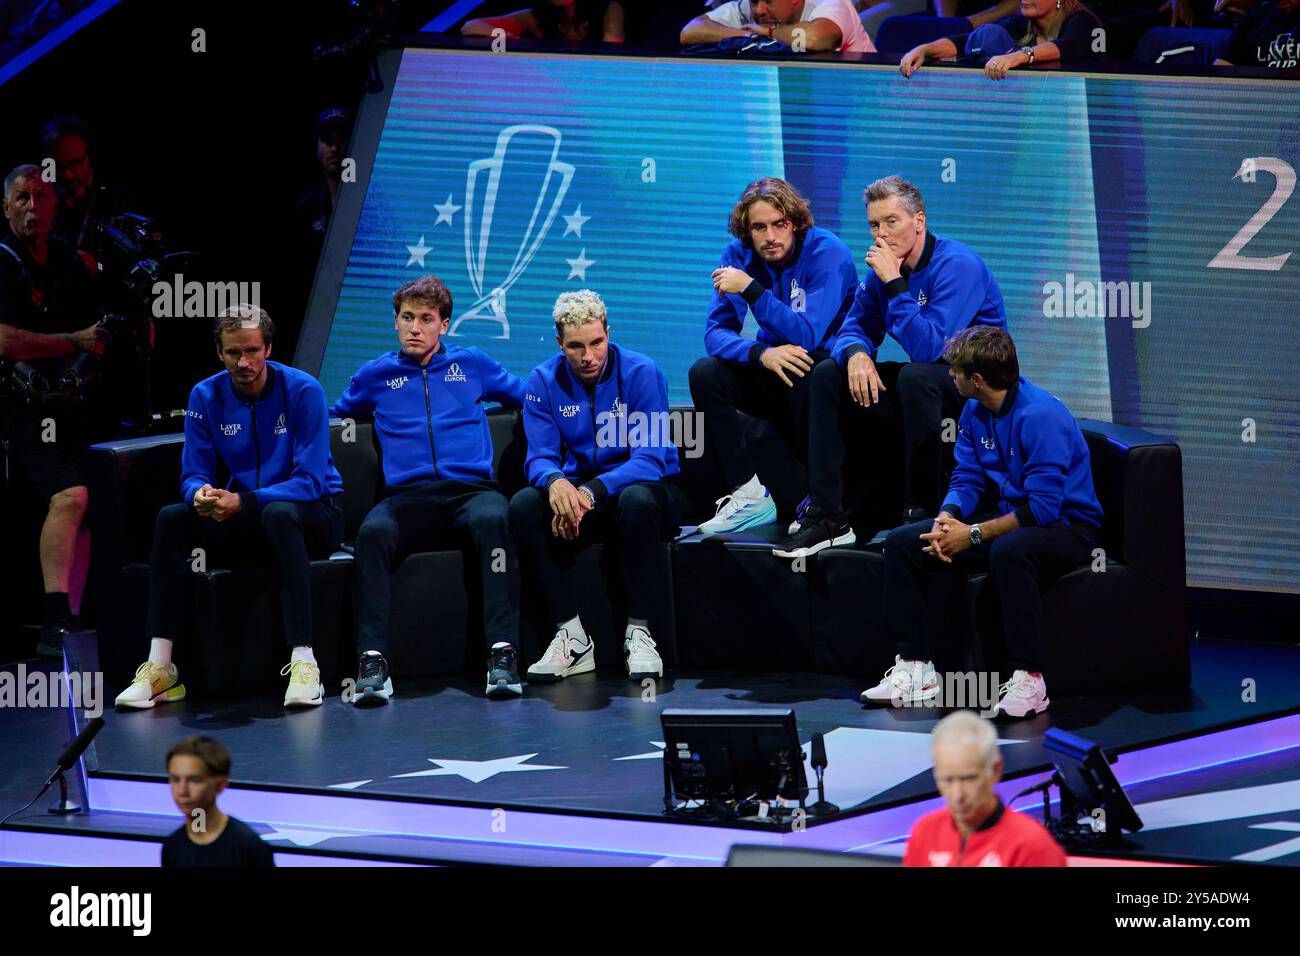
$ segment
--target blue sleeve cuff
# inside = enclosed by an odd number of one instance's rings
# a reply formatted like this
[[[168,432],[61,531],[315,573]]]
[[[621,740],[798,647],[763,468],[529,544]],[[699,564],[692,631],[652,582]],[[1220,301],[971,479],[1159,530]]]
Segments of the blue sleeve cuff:
[[[755,342],[750,348],[748,354],[747,359],[750,364],[759,365],[762,353],[769,347],[765,344],[760,342]]]
[[[761,283],[756,279],[752,279],[750,284],[741,292],[742,297],[751,307],[755,305],[765,290]]]
[[[258,513],[258,504],[255,492],[249,491],[247,492],[241,492],[239,495],[242,510],[252,514]]]
[[[963,521],[963,515],[961,507],[954,503],[946,503],[940,508],[940,513],[945,512],[949,513],[954,518],[959,521]]]
[[[852,356],[860,352],[867,352],[870,358],[869,350],[860,343],[855,342],[846,346],[841,355],[841,364],[846,367]]]
[[[547,476],[544,483],[544,487],[548,491],[552,484],[556,481],[564,477],[563,473],[559,471],[556,471]]]

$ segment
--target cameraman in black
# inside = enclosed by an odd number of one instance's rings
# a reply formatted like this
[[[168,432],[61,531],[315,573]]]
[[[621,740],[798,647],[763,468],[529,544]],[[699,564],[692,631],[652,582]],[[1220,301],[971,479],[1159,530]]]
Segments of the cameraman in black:
[[[50,235],[57,197],[38,166],[18,165],[3,181],[3,210],[8,228],[0,243],[0,392],[0,437],[50,503],[39,540],[46,604],[45,620],[37,652],[61,658],[64,636],[73,630],[69,595],[77,536],[89,501],[81,464],[88,441],[85,412],[76,402],[62,407],[41,404],[38,389],[30,393],[13,382],[18,375],[36,375],[57,389],[73,357],[80,353],[102,355],[109,335],[97,324],[87,324],[93,313],[89,274],[75,249]]]
[[[62,116],[51,119],[41,130],[42,155],[55,161],[55,191],[58,198],[57,210],[51,234],[69,244],[78,251],[91,274],[98,274],[103,253],[101,230],[112,218],[128,211],[131,203],[126,191],[115,185],[98,182],[92,158],[92,132],[85,122],[75,117]]]

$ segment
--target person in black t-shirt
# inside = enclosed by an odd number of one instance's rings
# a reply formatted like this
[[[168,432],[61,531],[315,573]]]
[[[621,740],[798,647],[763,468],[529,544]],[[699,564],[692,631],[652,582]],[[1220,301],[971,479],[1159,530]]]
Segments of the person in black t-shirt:
[[[227,747],[207,736],[195,735],[180,741],[168,752],[166,763],[173,798],[187,821],[162,843],[161,862],[162,867],[269,867],[275,865],[272,851],[255,831],[242,822],[222,812],[216,805],[217,798],[229,783],[231,760]]]
[[[47,611],[37,651],[48,656],[62,657],[64,637],[73,629],[70,592],[77,561],[77,538],[89,501],[81,462],[88,440],[88,420],[83,405],[60,407],[29,403],[29,394],[11,383],[20,377],[29,382],[38,377],[57,391],[72,359],[80,353],[103,354],[109,334],[94,322],[89,273],[73,248],[50,236],[56,201],[52,186],[42,178],[40,166],[21,165],[5,177],[3,208],[8,229],[0,240],[0,437],[49,503],[41,533],[40,552]]]
[[[1094,33],[1102,22],[1078,0],[1021,0],[1021,13],[978,28],[984,31],[992,31],[1001,37],[1003,47],[985,63],[985,74],[992,79],[1003,79],[1010,70],[1028,65],[1084,59],[1101,55],[1095,50]],[[926,63],[960,56],[965,52],[970,33],[963,33],[917,46],[900,60],[900,73],[909,78]]]
[[[1288,69],[1296,67],[1300,58],[1300,0],[1263,0],[1257,6],[1242,18],[1233,31],[1226,57],[1215,61],[1215,65],[1249,66]]]

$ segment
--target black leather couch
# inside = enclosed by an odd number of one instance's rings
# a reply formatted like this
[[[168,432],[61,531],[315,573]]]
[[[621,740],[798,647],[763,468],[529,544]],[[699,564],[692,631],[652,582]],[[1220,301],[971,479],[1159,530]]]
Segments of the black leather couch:
[[[797,571],[769,551],[804,491],[804,472],[782,440],[762,422],[744,420],[759,472],[778,502],[783,525],[724,539],[689,536],[662,551],[672,583],[650,623],[667,665],[813,671],[867,677],[883,671],[894,655],[878,631],[883,559],[864,547],[823,552]],[[1105,511],[1106,572],[1082,569],[1067,576],[1047,594],[1044,623],[1049,645],[1047,668],[1052,693],[1187,684],[1190,675],[1183,606],[1184,568],[1181,460],[1177,445],[1133,428],[1081,421],[1093,455],[1094,480]],[[147,563],[156,511],[177,497],[181,435],[96,445],[88,458],[94,540],[92,575],[102,664],[110,683],[121,685],[144,657]],[[286,659],[273,572],[211,568],[193,576],[195,618],[174,653],[191,693],[213,697],[273,692],[282,684],[278,669]],[[442,550],[412,555],[394,577],[391,663],[396,677],[478,673],[483,663],[481,600],[476,574],[467,574],[459,541]],[[350,556],[343,552],[313,565],[316,653],[328,689],[354,673]],[[581,615],[594,638],[601,669],[619,669],[625,609],[617,554],[597,546],[583,556]],[[344,479],[345,543],[351,541],[369,508],[384,495],[381,454],[369,423],[360,422],[350,437],[337,422],[331,429],[333,455]],[[969,581],[969,604],[951,648],[936,650],[937,663],[954,668],[997,668],[1001,649],[980,637],[978,616],[995,612],[982,575]],[[521,486],[525,447],[517,411],[499,409],[488,414],[502,489],[507,497]],[[704,456],[682,454],[681,486],[691,504],[683,520],[693,525],[711,514],[721,475],[706,450]],[[521,652],[532,661],[551,638],[551,626],[528,576],[522,583]],[[882,502],[879,513],[898,514],[902,501]],[[874,529],[863,526],[860,542]]]

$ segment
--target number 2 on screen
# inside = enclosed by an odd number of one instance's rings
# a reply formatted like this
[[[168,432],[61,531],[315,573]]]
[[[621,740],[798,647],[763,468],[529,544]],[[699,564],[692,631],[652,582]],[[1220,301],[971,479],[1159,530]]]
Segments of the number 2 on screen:
[[[1253,172],[1260,171],[1271,173],[1276,181],[1273,193],[1252,217],[1208,264],[1206,268],[1217,268],[1268,271],[1279,271],[1291,256],[1291,252],[1268,257],[1248,257],[1240,255],[1241,250],[1264,228],[1286,203],[1294,191],[1297,179],[1295,169],[1288,163],[1276,157],[1257,157],[1244,160],[1234,178],[1242,177],[1244,181],[1253,181]]]

